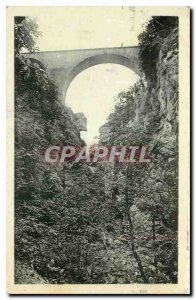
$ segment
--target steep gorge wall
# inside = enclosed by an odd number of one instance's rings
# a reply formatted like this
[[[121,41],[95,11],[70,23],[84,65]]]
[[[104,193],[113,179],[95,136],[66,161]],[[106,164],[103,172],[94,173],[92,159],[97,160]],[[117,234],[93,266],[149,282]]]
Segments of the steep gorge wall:
[[[177,149],[178,114],[178,30],[174,29],[168,37],[164,39],[156,63],[156,72],[154,81],[148,78],[146,80],[145,87],[137,91],[134,95],[135,100],[134,117],[130,117],[125,127],[132,132],[141,132],[140,140],[137,139],[137,142],[142,142],[144,131],[149,136],[151,136],[151,140],[156,140],[161,145],[160,150],[165,154],[172,157]],[[109,121],[100,128],[100,140],[105,142],[108,141],[112,134],[111,132],[112,128],[110,118],[114,124],[116,116],[116,113],[110,115],[108,119]],[[127,110],[126,106],[125,110]],[[132,134],[130,134],[131,138]]]
[[[159,117],[159,126],[156,130],[157,138],[162,145],[161,151],[169,156],[173,156],[177,149],[177,142],[178,120],[178,32],[176,28],[164,41],[160,50],[156,67],[156,72],[157,80],[155,84],[151,83],[150,90],[146,97],[145,96],[144,101],[151,101],[152,112],[149,112],[150,116],[154,112],[153,118]],[[148,113],[146,117],[148,120]]]

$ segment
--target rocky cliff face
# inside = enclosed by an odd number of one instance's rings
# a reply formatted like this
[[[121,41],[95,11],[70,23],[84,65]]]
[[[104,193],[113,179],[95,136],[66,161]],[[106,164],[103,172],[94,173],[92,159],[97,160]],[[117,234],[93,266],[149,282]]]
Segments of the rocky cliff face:
[[[175,28],[170,35],[165,39],[160,50],[156,65],[156,82],[150,82],[147,78],[146,86],[143,90],[139,90],[135,96],[136,102],[134,118],[130,118],[129,122],[125,126],[131,130],[135,130],[137,128],[150,133],[158,142],[162,144],[162,151],[170,156],[173,156],[176,150],[177,144],[176,135],[178,128],[178,32]],[[100,140],[106,142],[111,135],[110,121],[100,128]],[[157,126],[154,126],[155,122]]]
[[[177,149],[178,112],[178,31],[175,29],[165,40],[160,51],[157,63],[157,82],[155,86],[152,90],[153,97],[155,101],[158,101],[159,106],[160,128],[157,133],[157,138],[162,145],[162,152],[172,157],[176,153]]]

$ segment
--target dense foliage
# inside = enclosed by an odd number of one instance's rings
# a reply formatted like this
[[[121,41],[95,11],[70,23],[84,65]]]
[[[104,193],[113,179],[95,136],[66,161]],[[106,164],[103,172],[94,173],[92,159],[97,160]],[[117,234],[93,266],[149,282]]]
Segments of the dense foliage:
[[[159,52],[163,43],[165,38],[169,36],[174,28],[178,29],[178,17],[157,16],[153,16],[146,26],[144,31],[139,36],[139,45],[141,64],[141,68],[145,75],[148,80],[155,82],[156,80],[156,73],[157,71],[156,66],[158,58]]]
[[[151,116],[150,122],[146,123],[146,120],[142,114],[139,120],[132,111],[130,116],[130,107],[135,111],[138,100],[146,89],[140,80],[136,85],[126,92],[120,93],[114,111],[108,119],[111,132],[108,142],[112,144],[117,144],[126,145],[129,141],[133,141],[137,145],[141,144],[148,145],[152,162],[148,164],[140,165],[136,163],[130,166],[116,166],[114,170],[111,168],[107,176],[112,180],[114,185],[113,190],[115,192],[116,204],[121,213],[121,227],[124,237],[129,233],[129,239],[131,238],[136,255],[134,255],[144,282],[151,282],[176,282],[177,278],[177,234],[178,224],[177,220],[178,210],[178,204],[177,195],[178,185],[177,176],[178,162],[177,149],[175,148],[172,154],[164,151],[164,144],[159,141],[160,130],[159,125],[160,121],[156,114]],[[145,114],[149,110],[145,107]]]
[[[38,35],[36,24],[27,18],[19,17],[15,19],[15,262],[15,277],[17,283],[157,283],[177,283],[177,149],[167,152],[163,149],[164,143],[160,133],[160,106],[156,101],[152,107],[151,90],[141,81],[118,96],[114,112],[108,119],[111,132],[107,144],[150,144],[150,153],[153,159],[151,164],[143,165],[126,165],[99,163],[94,166],[71,164],[49,164],[44,161],[44,152],[49,145],[58,145],[70,143],[81,147],[83,141],[67,109],[60,103],[55,85],[47,75],[42,65],[36,61],[25,59],[21,52],[24,47],[29,51],[36,51],[35,40]],[[149,58],[142,53],[141,58],[145,72]],[[144,101],[143,113],[138,116],[138,103]],[[157,35],[162,26],[156,26]],[[142,48],[145,45],[143,32]]]

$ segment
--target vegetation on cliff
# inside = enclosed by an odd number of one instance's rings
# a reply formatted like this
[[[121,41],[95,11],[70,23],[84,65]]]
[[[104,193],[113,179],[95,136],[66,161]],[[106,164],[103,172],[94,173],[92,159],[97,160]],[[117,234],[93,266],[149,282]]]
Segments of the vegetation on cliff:
[[[156,63],[161,49],[165,39],[170,35],[173,30],[178,28],[178,17],[158,16],[153,16],[147,24],[144,31],[139,35],[139,46],[140,54],[141,68],[145,75],[148,81],[156,81],[157,73]],[[178,43],[178,40],[175,41]]]

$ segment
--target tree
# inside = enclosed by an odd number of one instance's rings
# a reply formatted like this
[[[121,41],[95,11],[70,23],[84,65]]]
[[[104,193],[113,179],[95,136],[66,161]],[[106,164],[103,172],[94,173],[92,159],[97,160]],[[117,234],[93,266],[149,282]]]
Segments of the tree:
[[[23,48],[30,52],[34,52],[35,51],[39,49],[36,46],[36,41],[39,36],[42,33],[38,32],[38,26],[35,21],[27,17],[15,17],[15,52],[16,54],[21,53],[21,51]]]

